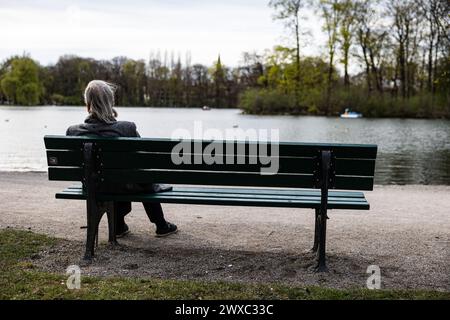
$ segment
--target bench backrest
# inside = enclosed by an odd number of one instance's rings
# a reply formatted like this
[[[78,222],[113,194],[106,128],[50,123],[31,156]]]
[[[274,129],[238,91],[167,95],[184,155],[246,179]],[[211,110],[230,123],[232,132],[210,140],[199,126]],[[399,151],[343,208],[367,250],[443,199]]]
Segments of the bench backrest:
[[[270,157],[271,145],[258,144],[257,142],[215,141],[202,141],[190,140],[201,146],[201,150],[214,146],[218,147],[215,151],[222,149],[225,156],[222,163],[207,164],[203,161],[199,164],[194,163],[198,150],[193,144],[190,152],[182,155],[193,160],[189,163],[175,164],[172,160],[172,152],[174,147],[179,144],[181,140],[136,138],[108,138],[86,137],[44,136],[47,153],[49,180],[72,181],[83,181],[84,164],[83,148],[86,143],[93,143],[95,154],[95,168],[99,181],[106,183],[157,183],[199,185],[246,186],[263,187],[308,188],[321,188],[318,183],[321,165],[321,154],[323,150],[331,152],[331,163],[329,188],[345,190],[373,190],[373,186],[377,145],[291,143],[281,142],[277,144],[279,169],[277,174],[261,174],[261,169],[270,166],[254,159],[255,151],[265,147]],[[235,152],[227,153],[227,149]],[[230,164],[233,158],[235,164]],[[239,162],[236,153],[240,156]]]

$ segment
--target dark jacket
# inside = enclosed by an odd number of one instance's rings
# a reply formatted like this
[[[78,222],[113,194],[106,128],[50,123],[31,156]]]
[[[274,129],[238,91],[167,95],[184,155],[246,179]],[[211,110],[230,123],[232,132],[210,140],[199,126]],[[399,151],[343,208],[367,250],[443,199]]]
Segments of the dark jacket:
[[[67,130],[66,135],[71,136],[79,136],[92,135],[104,137],[140,137],[139,133],[137,132],[135,123],[126,121],[116,121],[112,123],[108,124],[98,120],[96,118],[89,116],[84,123],[76,125],[70,126]]]
[[[89,136],[112,137],[141,137],[137,131],[135,123],[126,121],[115,121],[109,124],[101,121],[91,116],[86,118],[85,123],[71,126],[67,129],[66,134],[68,136]],[[117,184],[113,185],[103,186],[102,191],[107,192],[127,193],[144,192],[158,192],[169,191],[173,188],[165,185],[153,184]]]

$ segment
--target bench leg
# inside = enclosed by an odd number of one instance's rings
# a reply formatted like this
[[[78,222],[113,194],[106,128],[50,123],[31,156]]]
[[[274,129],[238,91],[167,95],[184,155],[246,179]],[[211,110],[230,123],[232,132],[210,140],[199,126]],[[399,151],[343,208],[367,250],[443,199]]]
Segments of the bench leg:
[[[324,212],[320,212],[318,219],[319,240],[318,247],[318,263],[316,268],[315,269],[316,272],[327,272],[328,270],[327,266],[326,265],[326,232],[327,218],[328,220],[326,209]]]
[[[319,243],[319,215],[320,209],[315,209],[315,226],[314,237],[314,241],[313,248],[310,250],[314,253],[316,253],[318,249]]]
[[[117,215],[115,202],[108,202],[107,209],[108,226],[109,238],[109,243],[113,244],[117,244],[116,233],[116,219]]]
[[[84,259],[90,261],[94,256],[95,245],[96,239],[98,235],[98,229],[99,223],[103,214],[103,213],[100,209],[95,202],[87,201],[87,230],[86,249]]]

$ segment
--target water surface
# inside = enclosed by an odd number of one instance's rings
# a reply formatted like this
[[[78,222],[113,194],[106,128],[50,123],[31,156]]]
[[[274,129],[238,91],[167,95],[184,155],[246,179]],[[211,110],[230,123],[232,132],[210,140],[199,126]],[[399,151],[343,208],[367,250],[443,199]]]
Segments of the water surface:
[[[135,121],[142,137],[171,137],[174,130],[182,128],[193,132],[195,121],[201,121],[204,129],[215,128],[223,131],[237,126],[242,129],[279,129],[280,141],[307,142],[362,143],[378,144],[379,148],[376,171],[376,184],[443,184],[450,185],[450,121],[442,120],[384,119],[346,119],[306,116],[264,116],[242,115],[239,110],[234,109],[203,111],[198,109],[150,108],[134,108],[118,108],[120,120]],[[66,128],[70,125],[82,122],[86,115],[84,107],[0,107],[0,171],[46,171],[45,149],[42,137],[47,134],[65,134]]]

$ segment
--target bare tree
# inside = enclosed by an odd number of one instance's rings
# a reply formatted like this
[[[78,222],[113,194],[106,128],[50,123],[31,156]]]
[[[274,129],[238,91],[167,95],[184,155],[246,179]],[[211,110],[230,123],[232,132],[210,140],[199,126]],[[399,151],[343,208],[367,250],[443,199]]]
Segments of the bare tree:
[[[275,19],[284,21],[286,27],[293,31],[294,35],[295,35],[296,47],[295,64],[296,62],[296,75],[295,100],[295,107],[299,109],[300,103],[299,99],[300,93],[300,19],[301,21],[300,15],[302,8],[304,8],[306,4],[306,0],[270,0],[269,5],[274,8],[277,12],[274,17]]]
[[[329,110],[331,102],[331,93],[333,78],[334,64],[334,60],[339,37],[339,27],[341,19],[341,9],[340,5],[339,0],[320,0],[319,7],[321,14],[325,21],[324,29],[325,29],[327,36],[328,64],[328,72],[327,95],[327,99],[325,109],[325,114],[329,115]]]
[[[421,10],[421,14],[425,21],[426,22],[425,27],[428,31],[425,38],[427,41],[426,48],[427,46],[427,89],[431,92],[435,93],[435,83],[437,71],[437,63],[441,46],[443,41],[450,41],[449,35],[450,31],[450,14],[449,16],[450,8],[450,2],[441,0],[416,0],[417,6]]]
[[[378,69],[373,64],[375,59],[373,58],[375,50],[372,48],[375,46],[380,47],[382,44],[378,36],[383,32],[378,30],[377,23],[379,16],[377,11],[378,7],[377,8],[378,3],[371,0],[360,0],[355,2],[355,12],[357,42],[361,50],[361,57],[365,65],[365,69],[368,93],[370,95],[374,87],[373,80],[373,72]]]
[[[340,25],[340,39],[342,55],[342,63],[344,66],[344,85],[348,88],[350,85],[350,78],[348,70],[349,65],[350,51],[353,41],[353,37],[356,21],[355,8],[355,4],[353,0],[342,0],[340,6],[342,17]]]
[[[412,62],[417,53],[418,15],[418,9],[415,2],[408,0],[394,0],[388,3],[387,9],[393,20],[393,37],[396,41],[397,47],[398,67],[400,75],[402,97],[406,98],[410,96],[413,82],[411,70]]]

